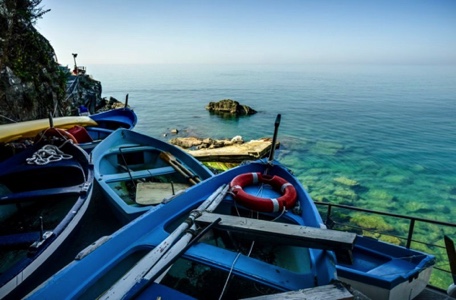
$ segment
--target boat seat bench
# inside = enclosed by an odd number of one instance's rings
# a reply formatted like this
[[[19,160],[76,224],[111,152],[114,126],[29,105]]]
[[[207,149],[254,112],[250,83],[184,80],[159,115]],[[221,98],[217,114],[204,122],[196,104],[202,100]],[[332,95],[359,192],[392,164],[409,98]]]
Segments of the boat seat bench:
[[[172,174],[172,173],[176,172],[174,168],[170,166],[165,166],[167,167],[163,167],[143,170],[127,172],[122,172],[122,173],[102,175],[102,177],[105,182],[109,182],[120,181],[130,180],[131,178],[136,179],[152,177],[162,175]]]
[[[112,133],[112,130],[111,129],[107,129],[98,127],[86,127],[86,131],[87,130],[91,132],[95,132],[108,134]]]
[[[253,236],[256,238],[262,238],[268,241],[273,240],[280,243],[317,249],[351,251],[353,248],[356,237],[355,233],[346,232],[327,229],[323,229],[292,224],[266,221],[262,220],[226,215],[203,212],[201,216],[196,219],[196,222],[207,224],[211,223],[221,217],[221,221],[214,227]]]
[[[55,188],[51,188],[40,190],[25,191],[8,194],[0,196],[0,204],[4,205],[31,201],[32,198],[34,202],[39,201],[47,201],[51,196],[53,197],[60,196],[60,199],[66,199],[62,196],[69,195],[80,195],[87,192],[87,186],[83,185],[77,185],[73,186]]]
[[[395,274],[403,274],[405,270],[410,272],[414,270],[416,265],[409,262],[404,259],[392,259],[392,260],[377,267],[368,271],[369,274],[379,276],[383,276],[386,274],[394,275]]]
[[[2,248],[5,247],[27,247],[34,243],[34,242],[39,240],[41,235],[39,231],[35,231],[37,232],[28,232],[13,234],[6,235],[4,236],[0,236],[0,245]]]
[[[157,147],[149,146],[145,146],[137,144],[131,144],[120,147],[117,147],[110,150],[109,155],[118,154],[124,154],[134,152],[142,152],[147,151],[160,152],[162,151],[156,148]]]

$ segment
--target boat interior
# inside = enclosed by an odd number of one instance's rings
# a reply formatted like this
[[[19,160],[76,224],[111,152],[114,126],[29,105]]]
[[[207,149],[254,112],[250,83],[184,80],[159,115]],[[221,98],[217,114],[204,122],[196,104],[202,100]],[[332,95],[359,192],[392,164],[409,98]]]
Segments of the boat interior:
[[[125,146],[117,149],[105,155],[100,162],[100,171],[103,179],[110,187],[116,193],[129,205],[148,205],[142,201],[142,193],[148,193],[150,198],[150,188],[154,189],[155,194],[159,189],[163,189],[163,193],[154,198],[161,200],[166,196],[173,195],[182,190],[191,186],[189,180],[192,177],[177,171],[177,169],[164,159],[160,150],[149,146]],[[180,165],[184,166],[183,162],[179,162]]]

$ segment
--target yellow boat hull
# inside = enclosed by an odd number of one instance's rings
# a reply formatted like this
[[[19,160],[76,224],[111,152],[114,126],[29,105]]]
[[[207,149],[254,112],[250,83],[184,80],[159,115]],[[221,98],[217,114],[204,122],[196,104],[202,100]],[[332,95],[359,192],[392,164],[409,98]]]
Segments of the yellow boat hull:
[[[38,120],[34,120],[15,123],[0,125],[0,143],[5,143],[16,140],[20,138],[30,138],[35,136],[41,131],[49,127],[49,119],[40,119]],[[95,126],[98,124],[88,116],[69,116],[67,117],[61,117],[53,119],[53,123],[54,127],[58,128],[67,129],[71,128],[76,125],[85,126]]]

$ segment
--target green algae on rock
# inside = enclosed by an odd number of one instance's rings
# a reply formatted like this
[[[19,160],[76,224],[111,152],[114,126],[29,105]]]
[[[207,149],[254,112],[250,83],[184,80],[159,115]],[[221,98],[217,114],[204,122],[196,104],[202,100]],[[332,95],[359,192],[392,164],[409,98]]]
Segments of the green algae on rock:
[[[355,213],[351,218],[350,222],[362,228],[369,229],[374,229],[381,232],[386,232],[391,231],[395,228],[392,225],[388,224],[382,216],[376,215],[369,215],[357,213]]]
[[[333,181],[340,184],[351,187],[355,187],[361,185],[355,180],[353,180],[348,178],[344,176],[342,176],[340,177],[334,178]]]

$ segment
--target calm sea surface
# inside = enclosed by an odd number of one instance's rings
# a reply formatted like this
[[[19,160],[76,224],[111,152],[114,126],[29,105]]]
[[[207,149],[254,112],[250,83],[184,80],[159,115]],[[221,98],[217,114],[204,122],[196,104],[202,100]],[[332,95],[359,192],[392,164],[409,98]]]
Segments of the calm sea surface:
[[[278,138],[282,146],[275,156],[297,175],[315,200],[346,204],[398,213],[405,213],[452,222],[456,213],[456,66],[270,66],[248,65],[239,66],[219,65],[152,65],[130,66],[88,65],[88,72],[103,84],[103,97],[112,96],[122,101],[129,93],[129,105],[133,107],[139,119],[136,131],[166,140],[172,136],[163,137],[173,128],[180,129],[180,135],[192,135],[200,137],[227,138],[240,135],[246,140],[272,136],[277,113],[283,114]],[[225,119],[208,113],[204,107],[210,102],[229,98],[250,106],[259,112],[253,116],[234,119]]]

